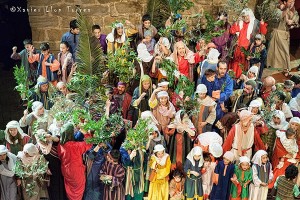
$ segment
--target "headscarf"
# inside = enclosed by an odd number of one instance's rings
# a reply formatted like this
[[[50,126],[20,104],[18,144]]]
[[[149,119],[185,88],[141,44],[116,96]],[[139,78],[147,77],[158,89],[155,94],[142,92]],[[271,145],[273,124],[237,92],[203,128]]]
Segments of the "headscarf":
[[[246,156],[241,156],[239,159],[239,165],[242,163],[246,162],[247,163],[250,165],[251,163],[250,164],[250,159]]]
[[[159,125],[159,123],[155,117],[154,116],[152,112],[150,111],[144,111],[143,113],[142,111],[140,118],[145,120],[149,119],[149,125],[152,124],[156,126],[157,125]]]
[[[248,71],[248,73],[251,72],[255,74],[255,78],[250,80],[255,80],[257,78],[258,72],[259,71],[258,67],[254,65],[254,66],[251,67]]]
[[[60,144],[64,145],[66,143],[69,141],[75,141],[74,134],[74,127],[72,123],[67,123],[63,125],[61,129],[61,133]]]
[[[225,154],[223,156],[223,158],[225,158],[229,160],[231,162],[233,162],[234,158],[234,154],[230,151],[229,151],[225,152]]]
[[[112,42],[123,43],[126,41],[126,36],[124,27],[122,23],[117,23],[115,26],[115,28],[113,28],[111,33],[108,34],[106,38],[108,42]],[[121,37],[119,38],[114,38],[114,34],[115,30],[116,29],[119,28],[123,28],[123,32]]]
[[[248,134],[249,133],[251,134],[254,130],[254,126],[251,120],[253,116],[251,112],[247,110],[241,110],[239,118],[240,118],[240,122],[239,123],[234,126],[236,126],[236,130],[237,134],[236,133],[237,139],[237,149],[239,154],[242,155],[242,143],[244,135]],[[249,124],[247,124],[247,127],[244,127],[243,124],[245,122],[249,122]]]
[[[191,162],[193,166],[195,166],[195,162],[194,157],[196,155],[200,155],[200,159],[199,162],[198,167],[201,167],[202,166],[204,162],[203,158],[202,151],[201,147],[197,146],[195,146],[189,153],[186,158]]]
[[[20,127],[19,122],[18,122],[14,120],[9,122],[8,122],[6,126],[5,133],[5,139],[8,143],[13,144],[13,143],[10,139],[9,134],[10,136],[9,129],[12,128],[17,128],[18,132],[21,136],[22,139],[25,135],[26,137],[26,135]],[[15,144],[19,142],[17,139],[15,142]]]
[[[183,113],[183,110],[182,110],[180,110],[176,113],[174,121],[169,125],[168,124],[168,128],[176,128],[178,132],[183,133],[181,132],[186,131],[189,135],[194,136],[195,134],[195,128],[193,124],[189,118],[187,122],[188,123],[183,123],[180,117],[182,111]]]
[[[32,110],[35,116],[38,117],[38,110],[43,107],[43,103],[42,103],[38,101],[34,101],[32,104]]]
[[[37,144],[39,147],[42,153],[45,155],[49,154],[51,150],[53,142],[51,141],[42,141],[38,138],[44,137],[48,133],[44,130],[42,129],[38,129],[40,130],[37,130],[36,135],[37,140]]]
[[[195,91],[196,95],[198,93],[205,93],[206,94],[207,93],[207,89],[206,85],[202,84],[199,84],[196,89],[196,93]]]
[[[243,9],[241,13],[243,14],[241,15],[248,16],[249,16],[250,20],[247,30],[247,38],[249,41],[254,27],[254,25],[255,17],[253,12],[250,8],[247,8]],[[245,23],[241,20],[240,22],[239,20],[239,23],[240,31],[243,27],[243,23]]]
[[[295,111],[299,112],[300,110],[300,93],[298,93],[296,97],[291,99],[289,103],[289,104],[291,111]]]
[[[155,138],[152,138],[154,139],[152,140],[156,142],[161,141],[161,134],[159,130],[156,125],[152,124],[149,124],[147,128],[149,129],[147,130],[151,130],[151,128],[153,132],[154,131],[159,135]],[[149,135],[151,134],[153,133],[149,133]]]
[[[169,82],[165,81],[158,83],[158,87],[164,86],[168,86],[169,84]]]
[[[148,51],[146,45],[144,43],[140,43],[137,47],[138,57],[141,61],[145,62],[149,62],[153,59],[153,55],[152,57],[151,55]]]
[[[167,97],[169,100],[169,96],[167,92],[165,91],[161,91],[157,93],[157,98],[160,99],[162,97]]]
[[[213,143],[217,143],[221,145],[223,144],[223,140],[221,136],[218,133],[214,132],[205,132],[203,133],[198,135],[198,141],[202,144],[200,145],[207,146]]]
[[[207,56],[207,61],[210,63],[218,63],[218,58],[220,54],[218,50],[214,48],[210,50]]]
[[[165,150],[164,146],[160,144],[156,144],[158,145],[155,145],[153,152],[154,152],[154,155],[158,164],[162,166],[164,166],[166,163],[167,159],[169,155],[169,154],[166,153]],[[158,151],[164,151],[164,153],[163,157],[159,159],[155,154],[156,152],[160,152]]]
[[[161,55],[163,58],[164,53],[160,51],[159,47],[160,45],[160,41],[158,41],[155,46],[154,49],[154,54],[157,55]],[[170,49],[170,43],[168,39],[164,37],[162,37],[162,44],[168,49]]]
[[[289,123],[293,123],[291,122],[295,123],[300,124],[300,118],[298,117],[292,117],[289,122]]]
[[[5,176],[12,177],[14,176],[14,172],[13,169],[15,165],[16,161],[16,155],[13,154],[9,152],[9,150],[5,147],[7,146],[1,145],[0,146],[0,155],[2,155],[7,154],[5,155],[9,158],[7,164],[7,169],[5,168],[2,170],[0,170],[0,174]]]
[[[254,155],[252,159],[252,163],[255,164],[259,165],[260,166],[262,165],[261,158],[263,155],[268,155],[268,153],[264,150],[258,150]]]
[[[0,146],[0,155],[3,155],[7,153],[8,152],[9,152],[7,148],[5,147],[7,146],[1,145]]]
[[[149,93],[151,96],[152,92],[152,79],[147,75],[142,75],[140,79],[139,92],[139,97],[143,92],[143,88],[142,83],[145,81],[149,81],[150,83]]]
[[[274,120],[271,120],[270,125],[272,128],[280,130],[287,130],[288,125],[288,121],[287,123],[285,116],[283,112],[279,110],[275,110],[273,116],[274,118],[274,116],[279,118],[280,119],[280,123],[281,124],[277,125],[272,121]]]
[[[250,110],[254,107],[256,107],[260,109],[262,105],[262,104],[259,100],[255,99],[256,100],[252,100],[250,103],[249,107],[249,111],[252,111]]]
[[[25,145],[23,149],[23,151],[19,151],[17,157],[21,159],[23,164],[25,165],[29,165],[33,163],[34,161],[38,160],[40,156],[39,152],[37,148],[34,144],[30,143],[29,143],[25,144]],[[28,157],[24,154],[28,153],[29,155],[29,157]]]

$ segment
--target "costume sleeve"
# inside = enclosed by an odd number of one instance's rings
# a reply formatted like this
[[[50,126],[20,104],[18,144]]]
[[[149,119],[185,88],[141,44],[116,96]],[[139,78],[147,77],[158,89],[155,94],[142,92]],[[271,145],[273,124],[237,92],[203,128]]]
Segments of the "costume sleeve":
[[[297,184],[295,184],[293,188],[293,193],[295,197],[298,197],[300,194],[299,188]]]
[[[233,91],[233,80],[227,75],[226,79],[225,83],[226,81],[226,85],[224,89],[224,92],[221,92],[220,97],[220,101],[219,99],[220,103],[226,102],[225,101],[232,95]]]
[[[40,55],[41,54],[33,54],[33,55],[28,57],[28,62],[31,63],[38,61],[39,61]]]
[[[136,88],[133,93],[132,100],[131,101],[131,105],[136,108],[138,107],[137,100],[139,97],[139,92],[138,88]]]
[[[203,61],[205,59],[203,57],[198,54],[200,53],[194,53],[194,57],[195,63],[196,64]]]
[[[154,108],[158,105],[158,101],[156,97],[153,101],[151,101],[151,97],[148,102],[149,106],[152,110]]]
[[[238,24],[235,23],[234,22],[230,28],[230,34],[237,34],[235,33],[240,32],[240,28]]]
[[[50,66],[50,70],[53,71],[57,71],[59,69],[60,65],[60,63],[55,59],[54,59]]]
[[[272,164],[270,162],[270,168],[269,177],[269,181],[273,180],[274,176],[272,168]]]
[[[174,179],[173,179],[170,181],[169,190],[170,197],[173,197],[175,195],[176,191],[176,184]]]
[[[123,182],[125,175],[125,169],[120,165],[116,170],[114,174],[113,173],[112,182],[112,187],[117,187],[123,184]]]
[[[207,116],[206,122],[212,125],[216,119],[216,105],[212,106],[211,105],[209,109],[210,111],[208,118]]]
[[[127,28],[129,29],[125,29],[125,33],[127,37],[130,37],[139,32],[138,31],[138,30],[131,28]]]
[[[18,60],[22,59],[21,58],[21,55],[20,54],[22,51],[19,53],[12,53],[11,55],[11,59]]]
[[[170,157],[169,155],[166,161],[165,167],[159,170],[158,171],[157,175],[157,179],[162,179],[166,178],[169,174],[170,173],[171,165]]]
[[[81,151],[83,153],[90,149],[92,146],[92,144],[85,143],[87,142],[85,141],[81,142],[79,142],[75,143],[79,146],[78,147]],[[86,139],[91,138],[91,135],[89,134],[84,134],[84,138]]]
[[[254,129],[254,139],[255,151],[262,150],[266,150],[265,147],[265,146],[261,138],[260,137],[260,136],[256,129]]]
[[[259,179],[258,174],[258,173],[256,165],[252,165],[252,169],[253,173],[252,177],[254,185],[257,187],[261,185],[260,184],[263,182]]]
[[[23,118],[25,117],[22,117],[19,121],[20,127],[24,127],[29,126],[32,121],[32,114],[28,114],[26,117],[26,118],[23,122]]]
[[[235,126],[232,126],[231,130],[230,130],[226,139],[224,142],[223,147],[223,152],[230,151],[232,149],[232,145],[234,140],[235,134]]]
[[[267,33],[267,25],[269,25],[265,22],[264,24],[259,23],[260,25],[259,24],[260,28],[259,26],[260,32],[261,34],[266,35]]]

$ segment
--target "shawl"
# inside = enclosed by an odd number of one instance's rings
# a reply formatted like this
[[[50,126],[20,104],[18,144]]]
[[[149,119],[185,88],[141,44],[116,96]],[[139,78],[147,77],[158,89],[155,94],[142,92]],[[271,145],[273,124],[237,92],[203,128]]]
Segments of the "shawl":
[[[258,150],[254,155],[252,159],[252,163],[254,164],[258,164],[256,165],[260,166],[262,165],[261,161],[261,157],[264,155],[268,155],[268,153],[264,150]]]
[[[40,156],[38,153],[37,155],[30,157],[32,156],[28,157],[26,156],[24,152],[25,151],[19,151],[17,157],[17,158],[21,159],[22,163],[25,165],[29,165],[38,160]]]
[[[195,134],[195,128],[193,124],[189,118],[188,118],[186,122],[183,122],[180,117],[180,115],[183,110],[180,110],[176,113],[174,121],[169,125],[168,124],[168,128],[176,128],[177,130],[177,132],[181,133],[185,131],[191,136],[194,136]]]
[[[158,41],[154,48],[154,54],[157,55],[161,56],[164,57],[163,55],[165,54],[161,52],[160,51],[159,47],[161,43],[160,41]],[[162,43],[167,49],[170,49],[170,43],[168,39],[164,37],[162,37]]]
[[[298,149],[298,147],[296,139],[288,139],[286,136],[286,132],[278,130],[276,132],[276,136],[279,138],[281,143],[288,153],[291,153],[294,157],[295,155],[299,150]]]
[[[16,140],[15,143],[13,143],[10,139],[9,134],[10,136],[9,132],[9,129],[12,128],[17,128],[18,132],[21,136],[22,140],[25,136],[29,136],[28,135],[24,133],[22,129],[20,127],[19,122],[12,120],[14,121],[10,121],[6,126],[5,133],[5,139],[8,143],[13,144],[16,144],[20,141]]]
[[[7,169],[2,165],[0,165],[0,174],[5,176],[12,177],[14,176],[14,172],[13,172],[15,165],[17,157],[13,154],[9,152],[7,152],[7,157],[9,158],[8,161],[7,165],[8,169]]]
[[[286,120],[285,116],[283,112],[279,110],[275,110],[273,116],[275,116],[279,118],[280,118],[280,123],[281,124],[277,125],[273,122],[273,120],[271,121],[269,125],[273,128],[275,129],[282,130],[286,130],[288,126],[289,123]]]
[[[203,158],[202,151],[201,147],[197,146],[193,148],[187,156],[187,158],[191,163],[194,167],[195,165],[195,161],[193,157],[195,156],[193,155],[200,155],[200,158],[198,166],[200,167],[202,166],[204,162]]]
[[[166,163],[167,159],[169,156],[170,155],[166,153],[165,152],[163,156],[160,160],[159,158],[155,156],[155,154],[152,155],[154,156],[157,163],[158,164],[162,166],[164,166]]]
[[[245,135],[249,134],[254,133],[254,126],[252,122],[251,122],[250,126],[245,133],[244,131],[243,131],[240,123],[242,122],[239,122],[239,123],[235,125],[236,130],[237,142],[237,147],[239,155],[243,155],[242,150],[242,143],[244,135]]]
[[[247,31],[247,39],[250,40],[251,34],[253,30],[254,26],[255,17],[253,12],[250,8],[246,8],[242,10],[242,15],[249,16],[250,18],[250,20]],[[243,27],[244,23],[244,21],[240,20],[239,23],[240,31]],[[239,34],[238,32],[237,34]]]
[[[141,61],[145,62],[149,62],[153,59],[153,55],[152,57],[151,55],[147,50],[147,48],[145,44],[144,43],[140,43],[137,47],[138,57]]]

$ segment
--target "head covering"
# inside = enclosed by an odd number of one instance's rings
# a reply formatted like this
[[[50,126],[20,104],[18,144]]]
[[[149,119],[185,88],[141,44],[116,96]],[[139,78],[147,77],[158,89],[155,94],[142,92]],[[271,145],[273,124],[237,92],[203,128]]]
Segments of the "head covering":
[[[150,62],[152,60],[153,56],[151,56],[151,55],[148,51],[146,45],[144,43],[140,43],[137,47],[138,57],[141,61],[146,62]]]
[[[37,86],[40,86],[44,84],[48,84],[48,81],[46,77],[45,79],[45,77],[40,75],[37,80]]]
[[[221,157],[223,153],[223,149],[222,146],[218,143],[213,143],[209,145],[209,153],[211,153],[213,157],[214,156],[216,158],[220,157],[220,155]]]
[[[169,82],[165,81],[158,83],[158,87],[164,86],[168,86],[169,84]]]
[[[126,86],[126,83],[121,81],[119,81],[117,85],[120,86],[118,85],[122,85]]]
[[[218,63],[218,58],[220,54],[218,50],[214,48],[210,50],[207,56],[207,58],[208,62],[213,63]]]
[[[167,92],[165,91],[161,91],[157,93],[157,97],[158,99],[162,97],[168,97],[169,100],[169,96]]]
[[[165,149],[163,145],[159,144],[158,144],[156,145],[155,146],[153,152],[155,153],[158,152],[166,150]]]
[[[254,155],[252,159],[252,163],[255,164],[259,165],[260,166],[262,165],[261,158],[263,155],[268,155],[268,153],[264,150],[258,150]]]
[[[24,145],[23,152],[30,154],[28,155],[32,157],[38,154],[39,152],[37,148],[34,144],[30,143],[28,143]]]
[[[155,117],[154,116],[152,112],[150,111],[144,111],[143,113],[142,111],[140,118],[145,120],[148,119],[149,119],[149,122],[147,123],[151,124],[158,125],[159,123]]]
[[[147,128],[149,130],[153,129],[151,130],[154,131],[158,133],[158,136],[152,140],[156,141],[155,142],[161,141],[161,134],[159,130],[156,125],[152,124],[149,124]],[[151,132],[149,132],[149,135],[153,133]]]
[[[255,39],[258,39],[262,41],[263,44],[265,41],[265,36],[262,34],[256,34],[255,37]]]
[[[20,141],[16,140],[13,142],[11,141],[10,136],[9,129],[12,128],[17,128],[18,132],[21,136],[22,139],[25,135],[26,135],[20,127],[19,122],[13,120],[13,121],[8,122],[7,126],[6,124],[5,135],[5,139],[8,143],[12,144],[16,144]]]
[[[196,89],[196,93],[195,91],[196,95],[198,93],[205,93],[206,94],[207,93],[207,89],[206,85],[202,84],[199,84]]]
[[[241,156],[239,159],[239,165],[242,163],[246,162],[247,163],[250,165],[250,159],[246,156]]]
[[[258,100],[252,100],[250,103],[249,107],[254,108],[252,107],[256,107],[260,108],[262,105],[262,103]]]
[[[209,43],[205,46],[208,48],[212,48],[216,49],[218,47],[212,42]]]
[[[39,147],[39,148],[44,155],[46,155],[50,153],[52,146],[52,142],[53,144],[52,140],[50,141],[44,141],[40,138],[45,138],[45,137],[47,133],[44,129],[41,129],[37,130],[36,134],[37,144]]]
[[[205,132],[200,134],[199,134],[197,138],[198,138],[198,140],[201,144],[203,146],[208,146],[214,143],[219,143],[217,144],[221,145],[223,144],[223,140],[221,136],[218,133],[214,132]]]
[[[191,50],[189,50],[185,43],[183,41],[180,41],[176,42],[174,46],[174,50],[170,57],[171,57],[172,61],[177,65],[178,65],[178,48],[179,46],[183,46],[185,50],[185,52],[184,59],[189,60],[187,61],[191,64],[195,63],[194,54]]]
[[[300,124],[300,118],[298,117],[292,117],[289,122],[289,123],[293,123],[291,122],[295,123]]]
[[[229,160],[231,163],[234,159],[234,154],[230,151],[229,151],[225,152],[225,154],[223,156],[223,158],[225,158]]]
[[[66,142],[70,141],[74,141],[75,140],[74,137],[74,125],[71,123],[67,123],[62,126],[60,135],[61,135],[60,142],[63,146]]]
[[[148,36],[152,37],[152,33],[151,30],[147,30],[145,31],[144,32],[144,37]]]
[[[7,150],[6,146],[2,145],[0,145],[0,155],[6,154],[8,152],[8,148]]]
[[[253,66],[247,71],[250,72],[251,72],[255,74],[255,77],[257,77],[258,73],[259,70],[257,66],[253,65],[255,66]]]
[[[179,133],[181,133],[185,131],[191,136],[194,136],[195,134],[194,128],[195,130],[195,128],[193,124],[190,119],[185,123],[183,123],[180,116],[182,111],[184,110],[180,110],[176,113],[174,121],[169,125],[167,126],[170,128],[176,128]]]
[[[202,166],[204,162],[203,158],[202,151],[201,147],[197,146],[195,146],[190,152],[187,156],[187,159],[191,161],[189,162],[191,162],[193,166],[195,166],[195,162],[194,157],[196,155],[200,155],[200,158],[198,166],[200,167]]]
[[[288,121],[287,123],[286,118],[283,112],[279,110],[275,110],[272,116],[273,118],[274,116],[279,118],[280,119],[280,123],[279,125],[275,124],[273,120],[271,120],[270,125],[272,128],[282,130],[286,130],[288,126]]]
[[[143,93],[142,84],[144,81],[149,81],[150,83],[149,93],[151,96],[152,92],[152,79],[147,75],[142,75],[140,79],[139,91],[139,95],[141,95]]]
[[[115,28],[112,29],[112,32],[107,35],[107,38],[106,36],[107,41],[111,42],[124,43],[126,40],[126,36],[124,27],[122,23],[117,23],[116,25],[115,23]],[[118,28],[123,28],[123,32],[121,37],[119,38],[114,38],[115,29],[117,29]]]
[[[288,89],[292,89],[294,86],[294,82],[290,80],[285,80],[284,85],[284,87]]]
[[[242,110],[240,113],[239,117],[241,121],[248,120],[246,119],[251,119],[252,117],[252,113],[250,111],[246,110]]]
[[[170,49],[170,43],[168,39],[164,37],[160,37],[162,38],[161,42],[160,41],[157,42],[154,48],[154,51],[155,55],[162,55],[163,57],[164,53],[162,52],[160,52],[159,45],[160,47],[160,43],[162,43],[167,49]]]
[[[250,79],[246,81],[245,84],[247,85],[251,85],[254,90],[257,88],[257,84],[255,80]]]
[[[250,8],[246,8],[242,10],[241,15],[244,16],[249,16],[250,20],[247,30],[247,38],[249,41],[254,27],[254,25],[255,17],[253,12]],[[243,23],[242,19],[239,23],[240,30],[242,30],[243,26],[244,21]],[[236,33],[239,34],[239,33],[240,32]]]
[[[36,114],[37,114],[39,109],[43,107],[43,103],[42,103],[38,101],[34,101],[32,104],[32,111]]]

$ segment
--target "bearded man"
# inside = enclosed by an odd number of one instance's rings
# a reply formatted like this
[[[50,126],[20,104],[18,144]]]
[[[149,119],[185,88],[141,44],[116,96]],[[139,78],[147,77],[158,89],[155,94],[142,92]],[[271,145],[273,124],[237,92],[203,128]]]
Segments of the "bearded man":
[[[240,121],[232,127],[223,145],[223,152],[230,151],[232,151],[236,160],[239,160],[239,157],[243,156],[247,156],[249,158],[253,157],[252,156],[252,148],[254,144],[254,149],[255,151],[260,150],[260,149],[265,150],[265,146],[262,141],[252,121],[252,114],[250,111],[246,110],[242,110],[239,115],[239,117]]]
[[[115,100],[117,100],[119,105],[122,109],[122,113],[123,119],[132,120],[132,116],[130,112],[130,104],[132,97],[131,95],[126,92],[126,83],[122,82],[119,82],[117,86],[118,87],[114,89],[114,93],[113,96]]]

